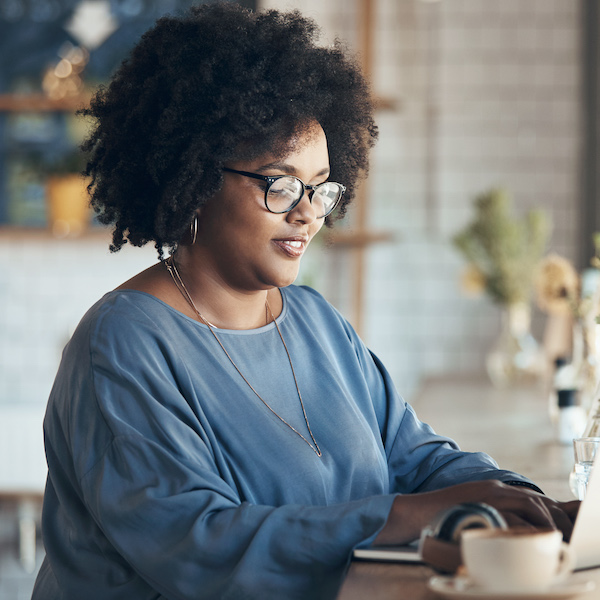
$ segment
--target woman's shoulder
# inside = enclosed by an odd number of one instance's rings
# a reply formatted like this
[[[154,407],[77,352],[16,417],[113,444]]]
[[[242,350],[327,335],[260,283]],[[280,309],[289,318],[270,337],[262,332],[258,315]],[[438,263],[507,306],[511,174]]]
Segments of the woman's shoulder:
[[[86,342],[93,346],[100,344],[118,344],[126,335],[130,338],[154,335],[159,331],[158,324],[170,318],[177,318],[176,311],[159,299],[152,295],[142,291],[125,289],[117,289],[107,293],[88,309],[77,326],[72,339],[81,342]]]
[[[324,308],[333,308],[331,304],[327,301],[323,295],[315,289],[305,285],[290,285],[284,288],[281,288],[288,301],[295,303],[302,303],[309,302],[313,304],[321,306]]]
[[[332,314],[339,314],[333,305],[319,292],[313,288],[303,285],[291,285],[281,289],[286,303],[291,310],[298,310],[307,315]]]
[[[308,286],[301,286],[291,285],[283,289],[284,297],[290,313],[306,322],[311,322],[322,331],[334,329],[344,333],[345,336],[352,338],[355,336],[354,330],[350,324],[337,308],[330,303],[320,292]]]
[[[156,314],[162,314],[170,312],[172,309],[164,302],[155,296],[143,291],[131,289],[115,289],[107,293],[101,298],[89,309],[84,317],[84,320],[101,321],[105,324],[113,321],[117,322],[123,320],[127,321],[138,318],[143,315],[150,317]]]

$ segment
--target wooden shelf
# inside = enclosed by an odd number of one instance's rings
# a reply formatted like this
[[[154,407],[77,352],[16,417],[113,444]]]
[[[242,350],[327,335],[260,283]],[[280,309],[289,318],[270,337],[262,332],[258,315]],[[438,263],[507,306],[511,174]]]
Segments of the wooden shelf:
[[[0,500],[5,501],[16,502],[31,501],[39,503],[43,500],[44,490],[36,490],[24,489],[22,490],[16,489],[6,491],[4,490],[0,491]]]
[[[92,95],[87,94],[66,98],[59,100],[53,100],[42,94],[0,94],[0,111],[9,112],[73,112],[88,105]]]
[[[401,100],[392,98],[387,98],[376,96],[374,99],[374,105],[376,110],[385,110],[394,111],[398,110],[401,106]]]
[[[386,242],[393,242],[395,237],[393,232],[368,230],[364,229],[354,230],[331,232],[327,233],[325,237],[325,244],[333,246],[347,248],[365,248],[372,244]]]
[[[99,240],[105,240],[109,242],[111,238],[111,232],[107,227],[93,225],[80,234],[62,237],[55,236],[52,232],[50,228],[41,226],[39,227],[28,227],[5,225],[0,225],[0,240],[17,242],[25,240],[42,241],[58,241]]]
[[[91,98],[91,94],[84,94],[77,96],[57,100],[53,100],[42,94],[0,94],[0,111],[9,112],[68,112],[77,110],[89,104]],[[376,96],[374,100],[376,110],[397,110],[402,102],[397,99],[380,97]]]

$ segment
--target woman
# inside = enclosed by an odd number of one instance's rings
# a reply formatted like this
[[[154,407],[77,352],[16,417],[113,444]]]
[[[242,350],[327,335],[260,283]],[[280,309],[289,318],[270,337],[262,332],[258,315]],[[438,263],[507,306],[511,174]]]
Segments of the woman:
[[[44,503],[43,532],[47,555],[36,583],[33,599],[335,598],[355,546],[412,541],[440,510],[464,501],[483,501],[499,509],[511,524],[559,527],[568,535],[575,505],[562,505],[543,496],[522,476],[501,470],[487,455],[462,453],[451,440],[436,435],[398,395],[384,367],[365,347],[346,321],[314,290],[292,286],[305,248],[324,223],[342,215],[367,164],[367,154],[376,137],[368,89],[354,64],[339,47],[319,48],[315,42],[315,26],[296,13],[251,13],[235,5],[216,4],[197,7],[181,18],[163,18],[145,35],[106,89],[100,91],[85,114],[97,123],[87,142],[92,202],[102,222],[114,224],[113,251],[128,242],[138,246],[154,241],[161,261],[103,297],[84,317],[65,351],[49,402],[45,430],[49,475]]]

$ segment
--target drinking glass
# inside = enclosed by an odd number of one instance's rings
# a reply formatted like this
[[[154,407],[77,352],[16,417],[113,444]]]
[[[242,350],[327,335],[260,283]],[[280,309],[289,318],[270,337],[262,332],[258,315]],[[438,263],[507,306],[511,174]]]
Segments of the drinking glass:
[[[575,481],[576,495],[579,500],[583,500],[585,496],[596,453],[600,447],[600,437],[586,437],[584,438],[577,438],[573,440],[575,463]]]

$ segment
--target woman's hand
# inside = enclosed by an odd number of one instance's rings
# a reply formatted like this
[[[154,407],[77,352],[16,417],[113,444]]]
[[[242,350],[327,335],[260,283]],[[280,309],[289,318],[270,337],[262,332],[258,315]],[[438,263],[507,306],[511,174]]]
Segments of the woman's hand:
[[[535,528],[551,528],[561,530],[566,541],[570,538],[580,501],[561,503],[527,488],[508,485],[496,480],[485,480],[465,483],[430,492],[400,495],[395,500],[387,522],[375,540],[375,544],[403,544],[418,538],[423,528],[433,521],[434,517],[442,511],[455,505],[467,502],[482,502],[491,506],[500,512],[510,526],[523,526]]]

